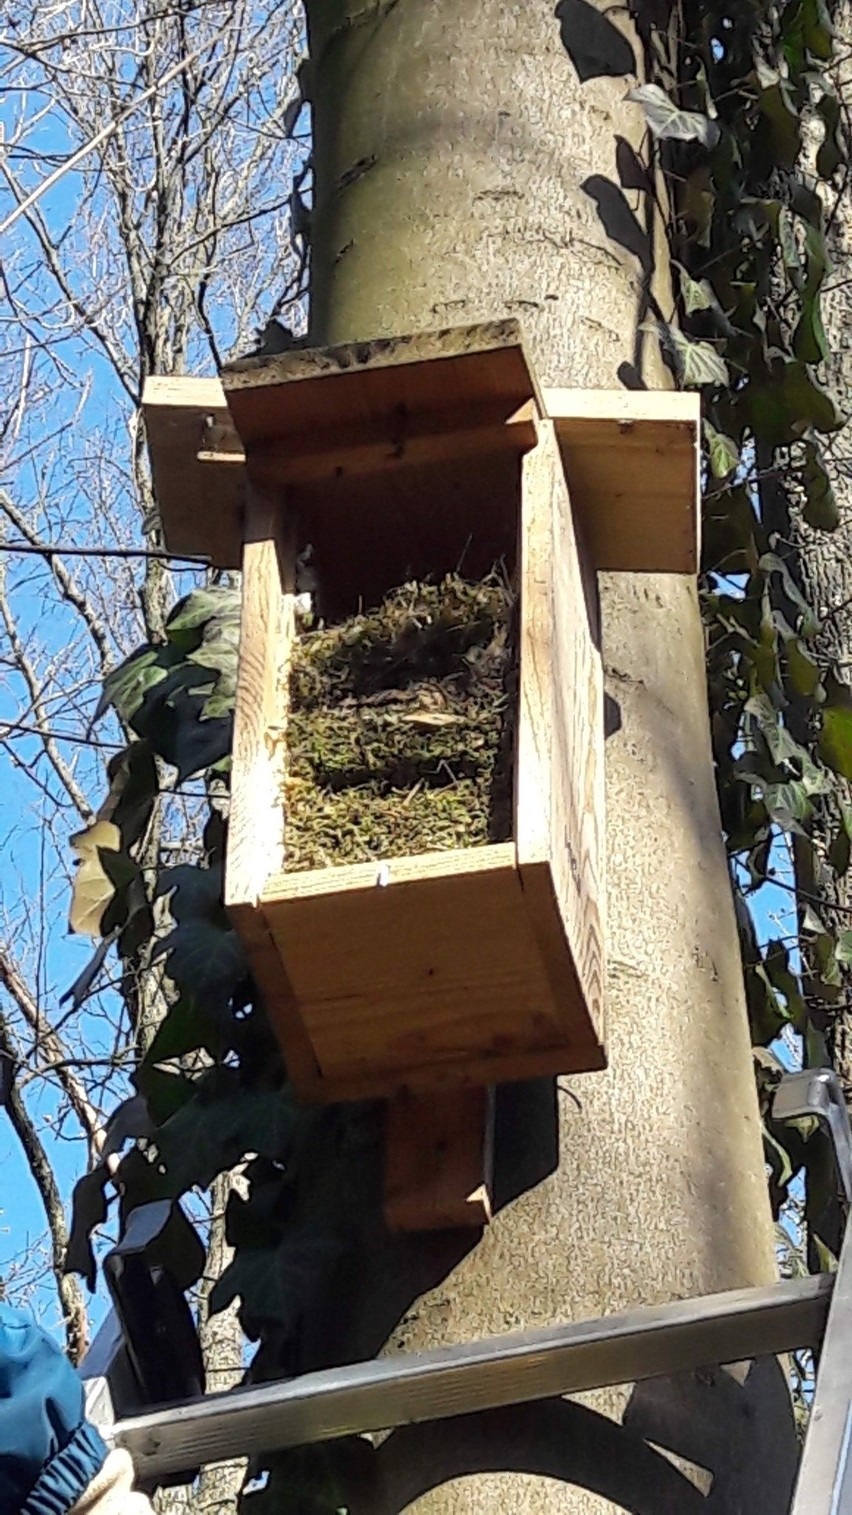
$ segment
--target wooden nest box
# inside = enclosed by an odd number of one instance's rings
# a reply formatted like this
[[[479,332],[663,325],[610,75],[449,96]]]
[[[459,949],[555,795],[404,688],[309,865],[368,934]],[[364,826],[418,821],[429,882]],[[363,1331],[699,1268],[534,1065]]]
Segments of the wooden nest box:
[[[297,1091],[307,1099],[340,1100],[444,1089],[603,1068],[605,1062],[604,720],[596,569],[696,571],[697,405],[693,395],[539,391],[514,322],[241,361],[216,380],[150,380],[144,400],[155,482],[169,548],[243,570],[243,612],[225,900],[245,946]],[[449,583],[483,584],[496,569],[513,603],[499,646],[509,651],[499,706],[502,776],[508,797],[498,834],[478,833],[476,844],[405,848],[405,820],[426,805],[432,780],[396,790],[390,767],[382,801],[401,841],[351,863],[329,856],[321,867],[288,856],[288,734],[296,731],[293,672],[309,639],[340,626],[350,639],[399,586],[414,586],[408,638],[436,619],[434,595]],[[467,674],[460,663],[425,715],[409,674],[389,695],[379,677],[367,712],[349,691],[334,719],[360,721],[369,770],[371,720],[439,727],[463,720],[452,703]],[[459,730],[436,789],[460,782],[476,743]],[[307,628],[298,603],[307,562],[319,585],[319,619]],[[377,655],[381,673],[407,643],[388,637]],[[463,648],[474,671],[479,651]]]

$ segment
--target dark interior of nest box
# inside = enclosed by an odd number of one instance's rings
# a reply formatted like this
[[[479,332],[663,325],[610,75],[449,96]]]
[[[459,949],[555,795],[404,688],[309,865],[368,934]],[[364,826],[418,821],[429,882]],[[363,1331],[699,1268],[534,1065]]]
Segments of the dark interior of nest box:
[[[521,458],[505,450],[446,463],[393,466],[368,474],[341,473],[336,477],[288,486],[288,505],[295,528],[297,553],[310,544],[313,550],[311,565],[318,575],[323,619],[333,623],[378,604],[386,593],[411,580],[438,582],[452,572],[472,581],[483,579],[495,565],[502,564],[510,578],[514,576],[518,557]]]

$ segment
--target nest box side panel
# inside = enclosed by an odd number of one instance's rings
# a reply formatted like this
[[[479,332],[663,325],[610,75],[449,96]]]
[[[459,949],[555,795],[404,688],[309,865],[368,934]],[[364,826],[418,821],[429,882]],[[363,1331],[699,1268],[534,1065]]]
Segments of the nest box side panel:
[[[589,1071],[604,1066],[605,939],[603,685],[595,575],[576,527],[553,423],[540,424],[539,445],[522,461],[521,592],[522,618],[516,836],[519,866],[528,906],[566,1037],[585,1046]]]
[[[448,1074],[461,1080],[467,1063],[491,1064],[497,1078],[513,1078],[512,1056],[560,1047],[561,1033],[554,1014],[550,987],[527,915],[511,842],[476,849],[388,860],[382,867],[362,864],[270,879],[262,906],[323,1078],[335,1083],[361,1080],[365,1088],[390,1092],[404,1084],[440,1082]]]

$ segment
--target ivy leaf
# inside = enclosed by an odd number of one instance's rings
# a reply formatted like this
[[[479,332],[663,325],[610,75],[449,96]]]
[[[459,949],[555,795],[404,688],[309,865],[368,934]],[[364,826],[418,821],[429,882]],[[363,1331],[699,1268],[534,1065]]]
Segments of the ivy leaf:
[[[98,811],[97,820],[111,821],[118,827],[125,849],[137,842],[148,825],[158,790],[158,779],[155,760],[149,744],[141,740],[134,742],[112,757],[107,765],[108,793]]]
[[[204,868],[193,864],[184,864],[173,867],[161,869],[158,875],[156,889],[157,897],[169,897],[169,911],[177,925],[193,919],[206,918],[227,928],[228,920],[222,901],[222,889],[223,877],[221,866]]]
[[[251,1153],[281,1162],[289,1159],[297,1118],[296,1106],[286,1090],[249,1089],[240,1085],[232,1070],[219,1067],[200,1081],[197,1094],[165,1122],[156,1134],[160,1162],[165,1170],[169,1189],[176,1197],[194,1187],[206,1189],[218,1174],[228,1170]]]
[[[806,494],[803,516],[808,525],[816,530],[835,531],[841,522],[837,503],[828,473],[823,463],[821,451],[815,443],[809,441],[805,447],[805,459],[801,472],[801,481]]]
[[[133,653],[105,677],[101,696],[94,714],[93,722],[99,721],[108,708],[113,707],[122,721],[130,723],[140,707],[147,693],[166,676],[166,667],[162,658],[162,648],[147,646]]]
[[[588,0],[559,0],[555,13],[560,22],[561,40],[582,84],[595,77],[618,77],[637,73],[636,61],[633,49],[628,39],[607,16]]]
[[[852,693],[835,680],[831,680],[829,693],[822,709],[822,721],[819,739],[819,752],[822,759],[832,771],[847,779],[852,779]]]
[[[715,185],[709,169],[705,164],[690,174],[683,189],[683,209],[685,217],[695,228],[695,238],[699,246],[706,247],[710,245],[716,201]]]
[[[200,918],[184,921],[158,942],[152,955],[153,960],[165,957],[167,974],[181,994],[195,995],[200,999],[208,998],[212,1005],[224,1005],[247,972],[244,950],[236,931]]]
[[[827,0],[802,0],[801,12],[803,33],[803,39],[809,52],[813,57],[822,61],[831,60],[835,33]]]
[[[824,123],[824,136],[816,155],[816,169],[819,177],[829,182],[845,160],[845,156],[841,136],[841,107],[836,95],[826,89],[816,107],[817,113]]]
[[[117,825],[108,821],[96,821],[92,826],[70,838],[70,846],[79,859],[74,879],[69,917],[69,928],[73,933],[97,936],[101,934],[101,924],[105,913],[115,894],[115,887],[104,865],[106,853],[120,854],[121,838]]]
[[[92,1231],[105,1222],[108,1212],[106,1193],[108,1174],[106,1168],[101,1165],[79,1180],[74,1187],[72,1198],[72,1219],[64,1267],[67,1273],[78,1273],[84,1277],[90,1292],[95,1292],[97,1270],[91,1235]]]
[[[793,339],[793,351],[795,356],[806,363],[815,364],[825,361],[829,354],[829,346],[822,320],[819,293],[804,297],[800,317],[795,329]]]
[[[800,155],[802,145],[801,124],[786,81],[780,80],[760,91],[758,101],[761,118],[757,134],[756,148],[774,169],[783,168],[792,171]]]
[[[115,1109],[107,1122],[104,1145],[101,1156],[104,1163],[110,1157],[120,1152],[127,1141],[150,1136],[154,1133],[155,1128],[144,1098],[141,1094],[136,1094],[123,1102]]]
[[[760,557],[758,566],[764,575],[779,574],[784,592],[789,601],[800,611],[802,618],[802,631],[809,636],[814,636],[819,630],[819,622],[811,606],[794,580],[786,563],[776,552],[766,552]]]
[[[215,587],[194,590],[175,605],[166,622],[166,634],[170,643],[185,653],[193,652],[202,642],[205,628],[212,622],[225,623],[229,621],[239,623],[240,609],[240,593],[233,588]]]
[[[799,639],[795,635],[785,640],[785,651],[789,683],[796,694],[809,699],[814,697],[820,688],[821,672],[819,665],[813,660]]]
[[[208,1051],[214,1058],[221,1055],[223,1038],[215,1020],[192,995],[182,995],[166,1012],[147,1051],[145,1061],[153,1065],[171,1060],[201,1049]]]
[[[721,480],[725,479],[736,470],[740,462],[739,451],[733,439],[715,429],[709,421],[704,422],[704,431],[711,471],[714,477]]]
[[[719,125],[702,113],[683,110],[674,103],[660,86],[653,84],[646,84],[630,90],[626,98],[641,105],[648,125],[656,137],[666,140],[697,141],[709,150],[716,146],[721,135]]]
[[[133,1080],[140,1093],[144,1095],[147,1106],[155,1125],[160,1126],[186,1104],[195,1098],[199,1080],[186,1077],[182,1074],[155,1066],[150,1052],[134,1072]],[[166,1197],[164,1188],[161,1184],[155,1192],[151,1191],[149,1197]],[[122,1170],[131,1155],[139,1149],[131,1149],[131,1153],[123,1159]]]
[[[94,953],[70,987],[62,995],[59,1002],[60,1006],[71,1001],[74,1008],[78,1009],[88,996],[98,978],[110,948],[116,939],[114,931],[100,941]]]
[[[709,343],[690,339],[675,327],[661,321],[658,325],[663,344],[673,360],[677,376],[684,387],[725,386],[729,383],[728,369],[724,360]]]
[[[692,278],[682,266],[678,265],[678,271],[681,293],[687,315],[691,315],[699,311],[704,311],[714,309],[717,303],[715,295],[708,280],[698,281]]]
[[[839,797],[840,822],[838,830],[829,847],[829,860],[837,877],[842,879],[848,871],[852,857],[852,807]]]

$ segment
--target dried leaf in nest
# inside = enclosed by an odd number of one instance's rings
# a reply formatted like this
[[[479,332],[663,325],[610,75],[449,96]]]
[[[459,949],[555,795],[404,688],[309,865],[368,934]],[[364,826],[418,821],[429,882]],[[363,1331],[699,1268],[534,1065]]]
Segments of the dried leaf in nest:
[[[285,850],[288,869],[305,869],[400,855],[485,845],[511,836],[512,746],[516,677],[515,592],[501,569],[474,583],[452,574],[438,583],[410,582],[390,591],[378,607],[333,626],[302,632],[295,645],[290,669],[285,788]]]

